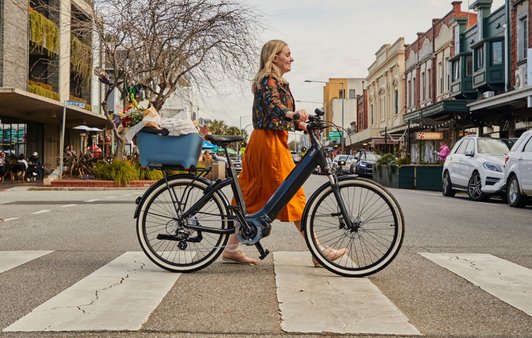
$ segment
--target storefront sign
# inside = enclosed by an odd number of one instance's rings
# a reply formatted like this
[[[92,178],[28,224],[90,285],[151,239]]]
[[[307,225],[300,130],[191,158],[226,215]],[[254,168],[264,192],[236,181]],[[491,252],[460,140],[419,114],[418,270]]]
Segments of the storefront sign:
[[[415,135],[416,140],[443,140],[443,132],[416,132]]]

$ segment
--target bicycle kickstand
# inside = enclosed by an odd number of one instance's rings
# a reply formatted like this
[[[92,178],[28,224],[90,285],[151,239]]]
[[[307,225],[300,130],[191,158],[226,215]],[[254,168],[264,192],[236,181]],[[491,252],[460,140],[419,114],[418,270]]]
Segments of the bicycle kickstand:
[[[255,245],[260,255],[259,258],[262,260],[266,258],[270,252],[269,251],[269,250],[263,248],[260,242],[256,242]]]

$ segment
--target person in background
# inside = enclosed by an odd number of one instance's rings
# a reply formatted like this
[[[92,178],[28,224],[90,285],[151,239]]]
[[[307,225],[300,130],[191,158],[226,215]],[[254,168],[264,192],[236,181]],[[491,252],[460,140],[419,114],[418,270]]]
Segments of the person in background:
[[[242,170],[238,178],[248,213],[253,213],[262,208],[273,193],[281,184],[295,166],[288,143],[288,131],[293,129],[306,130],[308,114],[304,109],[300,110],[295,110],[295,101],[290,90],[288,82],[282,76],[291,70],[291,65],[294,60],[290,49],[286,43],[280,40],[270,40],[263,46],[260,58],[260,68],[253,81],[252,90],[254,97],[252,116],[254,129],[251,135],[242,160]],[[282,222],[293,222],[301,234],[301,220],[306,201],[304,190],[300,188],[289,203],[275,217]],[[238,249],[239,241],[234,233],[230,238],[222,257],[224,261],[235,263],[253,265],[257,263],[256,259],[248,257]],[[329,248],[323,248],[328,259],[335,260],[341,257],[346,253],[347,249],[334,250]],[[314,265],[318,267],[317,262],[313,259]]]
[[[441,163],[445,162],[445,161],[447,157],[450,153],[450,150],[446,142],[444,141],[443,140],[440,144],[439,153],[439,159]]]
[[[13,181],[20,179],[24,180],[24,177],[25,179],[28,168],[28,163],[26,159],[25,154],[20,154],[15,164],[12,166],[11,171],[11,180]]]
[[[38,152],[34,152],[28,159],[28,168],[27,177],[30,179],[34,178],[39,179],[43,176],[41,175],[42,169],[42,163],[38,155]]]
[[[7,173],[7,169],[6,156],[4,152],[2,151],[0,151],[0,183],[3,182],[4,178]]]

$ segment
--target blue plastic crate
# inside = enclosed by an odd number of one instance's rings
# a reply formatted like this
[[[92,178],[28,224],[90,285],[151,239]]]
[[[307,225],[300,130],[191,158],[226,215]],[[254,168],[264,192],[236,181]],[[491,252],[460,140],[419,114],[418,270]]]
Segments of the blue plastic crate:
[[[201,153],[203,140],[200,135],[196,133],[178,136],[163,136],[149,133],[139,132],[137,135],[137,145],[140,155],[140,162],[141,166],[146,166],[158,168],[165,166],[166,167],[186,168],[197,167],[198,160]]]

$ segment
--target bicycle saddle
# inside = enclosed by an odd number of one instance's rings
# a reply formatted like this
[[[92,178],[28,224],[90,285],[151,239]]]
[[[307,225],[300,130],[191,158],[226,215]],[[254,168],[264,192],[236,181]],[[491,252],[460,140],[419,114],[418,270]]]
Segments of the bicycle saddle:
[[[244,140],[244,137],[239,135],[233,136],[226,136],[209,134],[205,136],[206,140],[218,146],[222,146],[223,147],[227,145],[235,142],[239,142]]]

